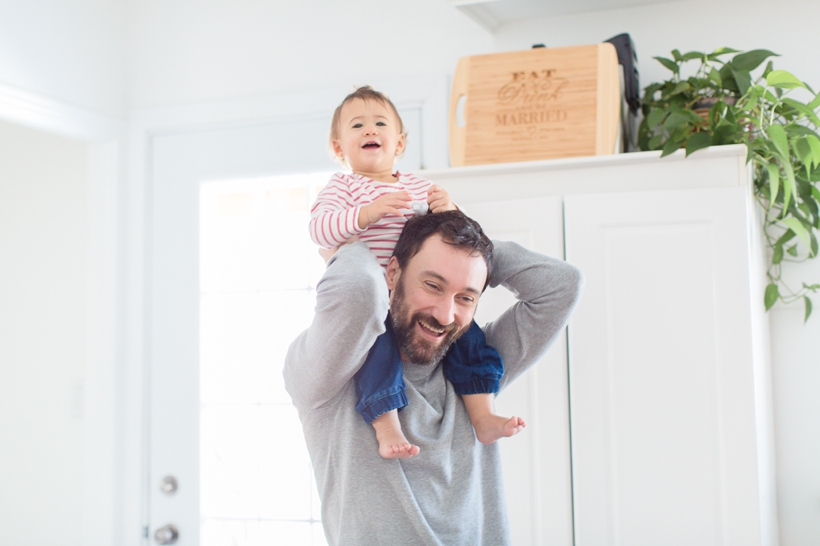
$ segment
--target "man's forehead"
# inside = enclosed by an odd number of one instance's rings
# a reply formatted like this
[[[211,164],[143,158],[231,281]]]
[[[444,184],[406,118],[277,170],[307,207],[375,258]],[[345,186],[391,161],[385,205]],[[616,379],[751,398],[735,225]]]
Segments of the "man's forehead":
[[[419,272],[434,276],[445,282],[456,284],[464,284],[480,293],[486,280],[487,270],[485,260],[481,254],[473,252],[469,249],[457,247],[444,241],[437,233],[425,240],[418,252],[409,260],[408,269],[415,269]]]

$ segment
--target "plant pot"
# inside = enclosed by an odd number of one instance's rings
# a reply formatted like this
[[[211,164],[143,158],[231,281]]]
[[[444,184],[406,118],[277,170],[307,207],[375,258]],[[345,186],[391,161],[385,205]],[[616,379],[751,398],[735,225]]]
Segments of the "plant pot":
[[[708,121],[708,114],[710,110],[718,101],[722,101],[727,104],[734,105],[738,98],[731,96],[727,96],[725,97],[713,97],[701,98],[692,105],[692,111],[701,116],[704,120]]]

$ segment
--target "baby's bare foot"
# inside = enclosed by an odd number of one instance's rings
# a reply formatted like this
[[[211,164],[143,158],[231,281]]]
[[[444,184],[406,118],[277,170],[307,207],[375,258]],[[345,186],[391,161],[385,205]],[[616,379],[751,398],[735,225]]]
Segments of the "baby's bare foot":
[[[503,437],[510,437],[515,435],[525,428],[526,424],[522,418],[514,416],[507,418],[493,414],[487,414],[475,423],[474,426],[478,440],[483,444],[490,444]]]
[[[401,458],[406,458],[418,455],[420,448],[409,443],[402,431],[400,423],[398,419],[396,409],[376,417],[372,424],[375,430],[379,444],[379,455],[386,459]]]
[[[414,456],[418,454],[420,450],[418,446],[410,444],[402,432],[391,427],[380,430],[377,430],[377,438],[379,442],[379,453],[382,457],[387,459],[398,458],[406,458]]]

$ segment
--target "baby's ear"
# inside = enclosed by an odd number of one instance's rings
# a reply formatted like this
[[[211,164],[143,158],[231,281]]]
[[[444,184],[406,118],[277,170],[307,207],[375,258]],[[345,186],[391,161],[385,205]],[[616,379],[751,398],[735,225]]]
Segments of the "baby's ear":
[[[333,139],[331,144],[333,153],[335,157],[339,160],[344,161],[344,154],[339,140]]]
[[[402,133],[398,137],[396,150],[395,154],[396,156],[400,156],[404,151],[406,144],[406,135]]]

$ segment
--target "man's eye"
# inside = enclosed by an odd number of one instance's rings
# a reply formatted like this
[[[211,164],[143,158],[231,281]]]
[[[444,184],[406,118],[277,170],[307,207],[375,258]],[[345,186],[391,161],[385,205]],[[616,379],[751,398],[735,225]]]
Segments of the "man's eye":
[[[466,304],[473,304],[475,300],[474,299],[473,297],[467,296],[463,296],[462,298],[461,296],[461,301]]]
[[[438,290],[438,286],[435,284],[431,282],[427,282],[425,283],[428,288],[432,290]]]

